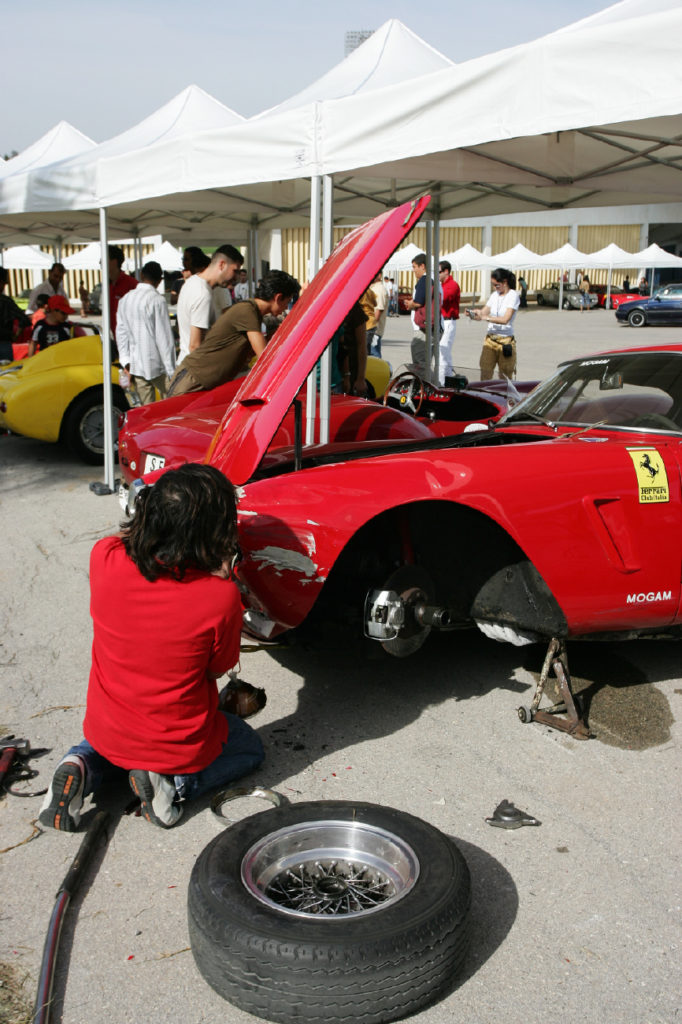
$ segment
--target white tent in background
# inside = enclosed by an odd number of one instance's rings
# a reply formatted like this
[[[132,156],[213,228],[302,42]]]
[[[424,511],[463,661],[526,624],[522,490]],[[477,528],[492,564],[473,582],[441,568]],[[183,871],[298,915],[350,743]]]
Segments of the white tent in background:
[[[561,270],[566,270],[583,268],[589,264],[589,255],[582,252],[569,243],[565,243],[563,246],[549,253],[539,256],[538,262],[533,264],[533,268],[558,268]]]
[[[632,267],[645,268],[678,268],[682,269],[682,257],[680,257],[668,252],[655,243],[636,253],[632,254]]]
[[[164,272],[169,272],[182,270],[183,266],[182,260],[183,254],[182,250],[177,248],[167,241],[164,241],[160,246],[148,254],[144,255],[142,261],[142,265],[148,262],[154,261],[159,263]],[[136,270],[134,260],[129,259],[124,262],[124,269],[130,272]]]
[[[397,19],[389,19],[347,57],[311,84],[285,101],[259,114],[254,120],[276,113],[301,107],[309,103],[335,99],[367,93],[380,88],[404,83],[406,79],[419,76],[454,65],[451,60],[428,44]]]
[[[26,245],[13,247],[0,251],[0,264],[7,269],[47,270],[52,266],[53,262],[51,255],[43,251],[39,247]]]
[[[408,245],[396,251],[385,265],[384,270],[395,273],[411,271],[413,258],[425,251],[414,243],[409,243]]]
[[[67,257],[62,260],[63,264],[67,270],[101,270],[101,247],[99,242],[92,242],[79,251]]]
[[[452,252],[441,256],[440,259],[448,261],[458,271],[491,269],[498,265],[491,256],[488,256],[481,252],[469,243]]]
[[[61,121],[46,133],[16,156],[5,162],[0,161],[0,178],[4,178],[50,164],[77,155],[95,147],[96,143],[66,121]]]
[[[584,268],[608,268],[607,289],[605,302],[607,310],[610,307],[610,300],[612,273],[612,269],[637,269],[633,254],[626,251],[614,243],[611,243],[607,246],[590,254]]]
[[[520,268],[527,269],[536,265],[539,258],[538,254],[528,249],[520,243],[510,249],[496,254],[491,257],[494,266],[507,268],[513,270]]]
[[[629,269],[635,269],[637,264],[633,262],[634,258],[634,254],[626,251],[614,243],[610,243],[609,245],[597,251],[588,254],[587,261],[584,265],[586,268]]]

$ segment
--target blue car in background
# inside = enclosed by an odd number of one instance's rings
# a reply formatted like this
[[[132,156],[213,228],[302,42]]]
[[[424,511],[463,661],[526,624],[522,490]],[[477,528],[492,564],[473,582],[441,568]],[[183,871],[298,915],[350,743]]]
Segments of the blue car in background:
[[[620,304],[615,312],[616,320],[625,321],[631,326],[640,327],[651,325],[682,324],[682,282],[669,284],[657,290],[654,296]]]

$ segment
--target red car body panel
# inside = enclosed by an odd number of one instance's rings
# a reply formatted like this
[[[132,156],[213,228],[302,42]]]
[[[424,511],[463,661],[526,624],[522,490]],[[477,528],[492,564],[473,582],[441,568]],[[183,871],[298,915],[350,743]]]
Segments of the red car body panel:
[[[680,578],[682,567],[682,530],[679,445],[655,445],[666,465],[671,501],[648,507],[639,506],[635,472],[623,439],[616,454],[632,485],[624,492],[622,468],[614,460],[611,446],[577,436],[558,443],[553,433],[550,440],[523,444],[524,479],[520,479],[515,445],[477,450],[473,461],[469,452],[410,452],[307,469],[301,493],[290,473],[249,483],[239,506],[240,541],[244,557],[239,576],[258,599],[253,606],[284,628],[295,627],[307,616],[342,550],[363,525],[382,513],[418,501],[448,502],[474,509],[496,523],[519,545],[555,595],[561,595],[561,607],[573,635],[671,624],[680,617]],[[626,594],[633,590],[632,576],[637,576],[636,592],[670,591],[670,600],[627,605]],[[546,503],[537,501],[538,494],[557,494],[549,516]],[[597,580],[601,600],[596,608],[591,595]],[[586,576],[576,576],[576,567],[584,567]]]

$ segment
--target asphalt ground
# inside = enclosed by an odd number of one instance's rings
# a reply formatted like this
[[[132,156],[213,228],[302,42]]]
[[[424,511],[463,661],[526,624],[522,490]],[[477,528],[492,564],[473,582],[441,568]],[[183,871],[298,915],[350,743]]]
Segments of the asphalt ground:
[[[680,1019],[680,724],[682,697],[679,645],[665,641],[571,645],[569,655],[577,687],[585,691],[594,738],[584,743],[537,724],[521,725],[515,708],[530,703],[544,651],[493,643],[476,632],[433,635],[416,657],[395,661],[373,645],[350,644],[343,623],[336,623],[315,642],[243,653],[242,677],[267,689],[268,705],[254,721],[264,740],[268,759],[251,780],[275,789],[293,801],[339,799],[382,803],[422,817],[456,839],[469,864],[473,885],[471,944],[462,975],[449,997],[412,1018],[420,1024],[524,1024],[562,1021],[668,1024]],[[89,665],[88,554],[95,540],[113,531],[121,518],[115,496],[96,497],[87,486],[101,474],[78,463],[59,447],[14,437],[0,437],[0,497],[3,526],[0,733],[11,732],[50,752],[30,763],[41,773],[21,789],[44,787],[60,757],[80,736]],[[178,827],[167,832],[122,813],[132,794],[120,791],[100,795],[96,806],[112,812],[107,844],[99,848],[64,923],[52,1020],[72,1024],[201,1024],[218,1021],[243,1024],[255,1019],[225,1003],[201,980],[188,949],[185,894],[195,857],[222,827],[204,801],[192,807]],[[0,1021],[24,1020],[8,1008],[11,991],[30,1008],[55,895],[82,837],[47,831],[30,840],[41,799],[9,796],[0,800]],[[518,318],[519,378],[540,378],[566,357],[623,345],[682,341],[682,328],[621,329],[611,313],[536,310],[532,307]],[[459,322],[455,363],[475,379],[483,330],[480,324]],[[505,832],[484,822],[503,798],[537,818],[542,824]],[[390,319],[383,350],[395,367],[409,359],[409,321]],[[262,807],[243,800],[235,815]],[[130,637],[130,657],[146,639]]]

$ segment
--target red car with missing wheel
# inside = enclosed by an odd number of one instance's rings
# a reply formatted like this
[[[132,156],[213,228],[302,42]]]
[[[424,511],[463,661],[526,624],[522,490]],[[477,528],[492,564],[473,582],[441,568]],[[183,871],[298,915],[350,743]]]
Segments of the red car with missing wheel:
[[[432,630],[449,630],[475,626],[492,639],[517,644],[548,643],[555,672],[564,665],[566,640],[682,635],[682,344],[608,352],[567,362],[495,423],[477,415],[476,402],[494,403],[492,394],[475,387],[447,393],[409,374],[393,381],[384,406],[349,398],[333,412],[330,443],[304,445],[300,416],[291,410],[301,388],[351,304],[421,216],[429,199],[389,210],[342,240],[232,399],[203,456],[238,486],[244,628],[253,636],[268,640],[316,615],[334,616],[345,630],[363,632],[395,656],[416,652]],[[160,435],[147,425],[144,446],[166,443],[175,418],[179,447],[183,442],[183,413],[166,403],[156,406]],[[137,488],[153,483],[160,470],[124,488],[123,501],[131,508]],[[121,434],[121,452],[127,452],[135,413]],[[454,411],[478,421],[474,430],[466,430]],[[188,409],[195,431],[203,413]]]

